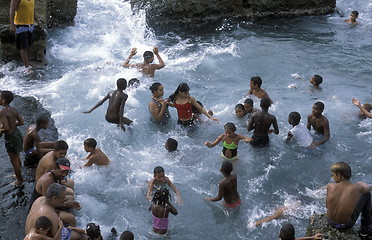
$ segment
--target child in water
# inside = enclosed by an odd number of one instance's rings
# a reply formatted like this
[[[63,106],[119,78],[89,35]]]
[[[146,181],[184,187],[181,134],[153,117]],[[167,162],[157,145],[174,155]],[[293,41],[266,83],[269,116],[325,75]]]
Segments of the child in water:
[[[89,223],[86,225],[86,229],[82,229],[70,226],[68,228],[81,234],[88,236],[88,240],[103,240],[103,238],[101,235],[100,226],[94,223]]]
[[[235,107],[235,113],[236,117],[241,119],[245,117],[246,116],[246,112],[243,104],[237,104]]]
[[[183,205],[183,201],[181,197],[180,193],[178,190],[169,178],[165,176],[165,172],[163,167],[159,166],[158,166],[154,168],[154,178],[149,181],[147,196],[148,200],[151,201],[152,199],[151,195],[154,189],[159,190],[166,187],[167,184],[175,193],[176,195],[176,202],[181,205]]]
[[[222,199],[224,199],[223,203],[225,207],[230,208],[230,209],[238,207],[241,203],[240,197],[238,192],[237,191],[237,179],[236,174],[232,173],[233,169],[233,164],[229,161],[225,160],[221,165],[221,167],[220,171],[224,177],[223,180],[220,181],[219,186],[219,191],[217,197],[213,198],[205,198],[206,201],[210,201],[213,202],[218,201]]]
[[[63,225],[62,221],[60,221],[58,230],[53,238],[47,236],[48,232],[50,232],[52,225],[51,221],[46,217],[45,216],[41,216],[36,220],[35,225],[34,227],[30,229],[29,233],[27,235],[24,239],[25,240],[37,240],[41,239],[48,240],[52,240],[61,239],[61,232]]]
[[[224,125],[225,132],[226,133],[221,135],[212,143],[208,142],[205,142],[205,145],[210,148],[216,146],[219,142],[223,141],[223,145],[222,156],[227,159],[230,160],[236,160],[238,159],[238,155],[237,150],[239,141],[242,140],[246,142],[246,143],[251,142],[252,138],[237,134],[235,134],[236,129],[235,124],[229,122]]]
[[[178,212],[175,207],[171,204],[169,200],[170,196],[169,194],[169,190],[165,188],[156,191],[153,198],[151,202],[151,206],[149,207],[149,211],[151,211],[153,216],[153,231],[158,234],[165,234],[167,233],[168,225],[168,219],[169,213],[173,213],[172,214],[177,216]]]

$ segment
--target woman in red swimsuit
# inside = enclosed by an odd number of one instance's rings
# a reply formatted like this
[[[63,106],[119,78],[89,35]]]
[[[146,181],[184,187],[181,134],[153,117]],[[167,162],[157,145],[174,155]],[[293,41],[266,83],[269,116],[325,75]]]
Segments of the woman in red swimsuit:
[[[190,89],[187,83],[181,83],[177,88],[175,92],[169,97],[170,101],[174,104],[169,104],[172,106],[176,108],[177,109],[178,117],[178,123],[184,126],[190,126],[194,125],[193,114],[192,108],[193,106],[198,109],[198,110],[209,118],[214,121],[218,121],[218,119],[214,118],[204,109],[199,105],[193,97],[189,95],[189,91]]]

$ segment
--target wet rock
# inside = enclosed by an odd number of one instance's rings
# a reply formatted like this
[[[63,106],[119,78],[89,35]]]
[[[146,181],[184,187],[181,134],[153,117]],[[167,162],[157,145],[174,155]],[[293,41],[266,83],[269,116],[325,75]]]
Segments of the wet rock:
[[[45,30],[46,27],[51,28],[63,27],[73,25],[73,21],[77,11],[77,0],[35,0],[35,13],[43,26],[35,26],[35,31],[34,33],[35,41],[30,54],[31,61],[40,62],[38,63],[46,64],[46,57],[45,59],[47,38]],[[22,62],[21,57],[19,52],[16,48],[15,41],[15,36],[9,33],[9,9],[11,0],[1,0],[0,5],[0,61],[5,62],[16,60]]]
[[[325,213],[320,215],[313,215],[310,217],[306,232],[306,236],[312,236],[316,234],[317,233],[322,233],[329,237],[328,238],[328,239],[333,240],[360,240],[360,238],[358,232],[355,228],[356,227],[350,229],[341,231],[329,225],[328,225]]]
[[[162,1],[156,0],[131,0],[132,9],[145,9],[148,22],[150,25],[175,24],[173,23],[186,24],[196,24],[216,21],[225,18],[269,17],[281,17],[326,14],[332,12],[336,6],[336,0],[254,0],[211,0],[207,1],[197,0],[166,0]]]

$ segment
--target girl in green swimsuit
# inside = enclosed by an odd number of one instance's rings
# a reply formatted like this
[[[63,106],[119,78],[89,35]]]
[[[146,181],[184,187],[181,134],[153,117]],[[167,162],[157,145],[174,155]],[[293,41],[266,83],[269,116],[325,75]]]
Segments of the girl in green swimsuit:
[[[235,135],[236,128],[234,124],[234,123],[229,122],[224,125],[225,132],[226,133],[221,135],[212,143],[208,142],[205,142],[205,145],[210,148],[216,146],[219,142],[223,141],[223,146],[222,155],[223,157],[230,160],[234,160],[238,159],[238,157],[237,150],[239,141],[242,140],[247,143],[251,141],[253,139],[242,135],[236,134]]]

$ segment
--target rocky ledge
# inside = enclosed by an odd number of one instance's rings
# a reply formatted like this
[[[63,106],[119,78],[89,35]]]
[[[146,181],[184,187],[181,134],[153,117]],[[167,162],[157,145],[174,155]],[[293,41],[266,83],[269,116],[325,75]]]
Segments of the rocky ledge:
[[[226,18],[238,18],[261,17],[286,17],[293,16],[316,15],[323,15],[334,11],[336,4],[336,0],[209,0],[207,1],[199,0],[130,0],[132,9],[136,10],[141,9],[145,9],[148,22],[151,25],[176,24],[198,24],[211,22]]]

